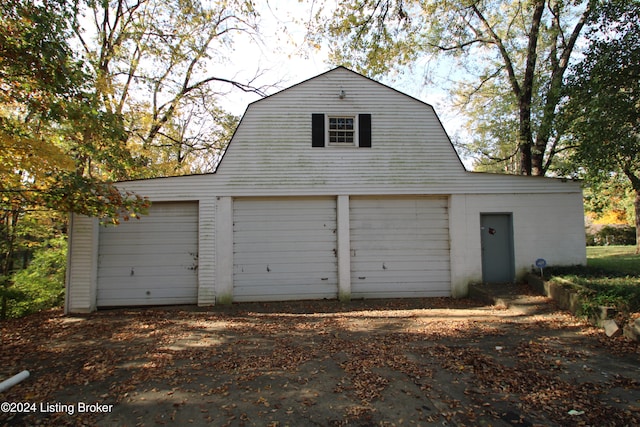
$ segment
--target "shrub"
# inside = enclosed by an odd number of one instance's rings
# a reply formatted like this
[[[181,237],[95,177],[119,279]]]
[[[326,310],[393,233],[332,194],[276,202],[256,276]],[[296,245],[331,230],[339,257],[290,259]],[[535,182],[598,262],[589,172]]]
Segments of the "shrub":
[[[634,227],[623,225],[608,225],[600,228],[587,231],[586,238],[588,246],[598,246],[621,245],[636,245],[636,231]]]
[[[16,273],[12,277],[13,285],[9,289],[11,293],[8,308],[8,317],[19,317],[42,310],[60,306],[64,300],[64,292],[66,268],[67,243],[65,238],[61,237],[52,240],[35,252],[33,259],[27,268]]]

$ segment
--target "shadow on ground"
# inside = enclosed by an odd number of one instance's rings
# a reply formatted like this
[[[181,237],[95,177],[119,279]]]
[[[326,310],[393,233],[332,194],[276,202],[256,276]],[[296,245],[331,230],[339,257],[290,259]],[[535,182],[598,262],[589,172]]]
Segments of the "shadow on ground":
[[[605,337],[602,333],[555,307],[552,302],[520,287],[513,301],[490,305],[468,299],[425,299],[339,302],[325,301],[236,305],[210,308],[180,307],[107,310],[84,316],[65,316],[53,311],[2,324],[2,354],[0,358],[0,379],[28,368],[32,377],[0,395],[0,401],[36,403],[34,412],[2,411],[0,423],[8,425],[88,425],[113,426],[198,425],[271,426],[470,425],[640,425],[640,358],[637,344]]]

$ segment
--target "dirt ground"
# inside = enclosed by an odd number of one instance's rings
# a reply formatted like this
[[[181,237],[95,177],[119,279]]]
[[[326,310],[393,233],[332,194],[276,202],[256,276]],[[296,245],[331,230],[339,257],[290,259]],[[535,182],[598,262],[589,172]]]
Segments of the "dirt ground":
[[[188,307],[107,310],[87,315],[64,316],[60,311],[52,311],[22,319],[1,323],[0,380],[27,369],[32,376],[1,395],[0,425],[66,425],[129,426],[187,425],[240,426],[389,426],[420,425],[496,426],[519,425],[584,425],[609,426],[640,425],[640,348],[622,338],[612,339],[557,308],[545,297],[529,295],[530,304],[527,310],[482,305],[474,300],[432,299],[339,302],[327,301],[235,305],[203,309]]]

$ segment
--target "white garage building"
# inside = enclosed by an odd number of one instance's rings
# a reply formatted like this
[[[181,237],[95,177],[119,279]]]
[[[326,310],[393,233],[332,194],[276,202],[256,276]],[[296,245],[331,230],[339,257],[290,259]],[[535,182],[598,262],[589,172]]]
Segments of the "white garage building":
[[[529,271],[537,258],[544,258],[551,265],[585,264],[586,260],[581,187],[578,183],[556,179],[466,172],[432,106],[344,68],[339,67],[249,105],[216,172],[211,174],[121,182],[121,188],[149,197],[153,203],[148,216],[113,227],[100,227],[97,219],[74,215],[71,219],[66,311],[87,312],[102,307],[173,304],[206,305],[236,301],[268,301],[306,299],[465,296],[470,282],[511,282]]]

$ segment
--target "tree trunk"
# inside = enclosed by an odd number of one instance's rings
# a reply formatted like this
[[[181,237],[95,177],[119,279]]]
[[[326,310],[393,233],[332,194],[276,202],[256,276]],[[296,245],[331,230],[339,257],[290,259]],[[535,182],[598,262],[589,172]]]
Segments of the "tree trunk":
[[[519,103],[520,114],[519,121],[519,140],[520,162],[520,175],[531,175],[532,173],[533,157],[532,148],[533,144],[532,140],[531,121],[531,112],[530,99],[521,99]]]
[[[6,243],[6,252],[2,254],[2,258],[0,276],[1,276],[3,291],[0,300],[0,320],[6,319],[8,314],[8,291],[11,285],[11,277],[14,267],[14,255],[16,239],[16,227],[20,214],[20,209],[12,209],[7,211],[2,219],[5,224],[5,229],[2,237]]]
[[[635,199],[634,203],[635,213],[635,218],[636,238],[636,254],[640,254],[640,190],[636,189],[635,192]]]
[[[520,89],[515,95],[519,97],[520,123],[519,130],[521,157],[521,169],[520,173],[524,175],[532,175],[533,170],[537,163],[542,163],[542,156],[538,156],[537,150],[533,150],[533,137],[531,125],[531,109],[537,60],[537,47],[543,13],[545,8],[546,0],[536,0],[532,17],[531,28],[529,32],[525,71]]]
[[[531,162],[532,166],[530,175],[539,176],[545,176],[544,157],[544,151],[541,151],[537,144],[536,147],[533,151],[531,155]]]
[[[521,140],[519,148],[520,152],[520,175],[531,175],[532,169],[532,155],[531,144],[525,141],[521,141],[526,137],[521,136]]]
[[[634,206],[635,214],[636,243],[636,254],[640,254],[640,177],[636,176],[630,168],[625,168],[624,171],[625,174],[630,181],[635,194]]]

